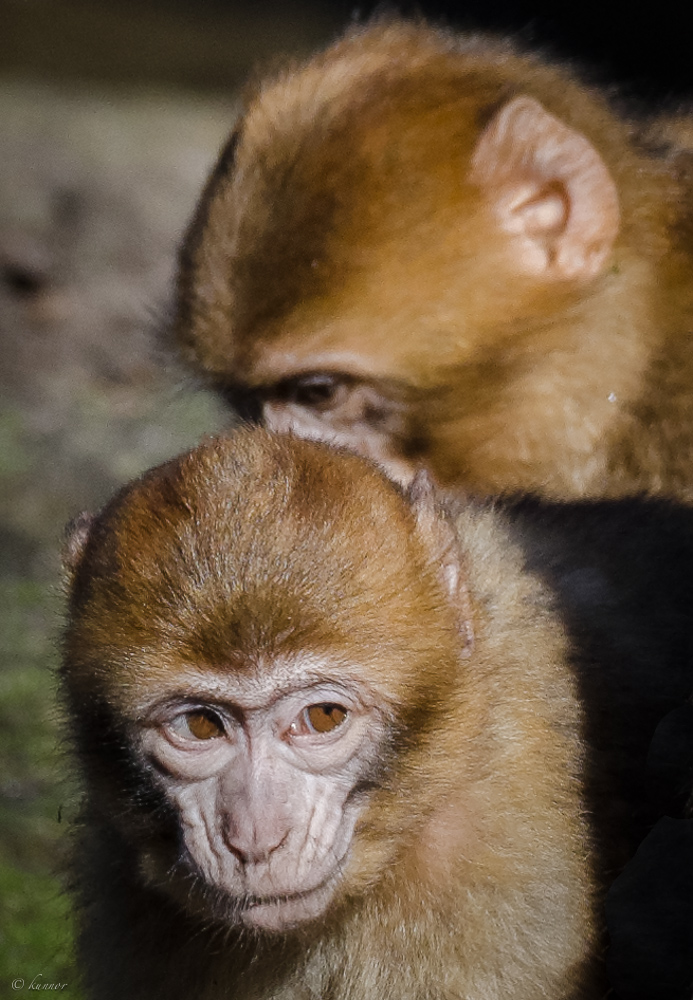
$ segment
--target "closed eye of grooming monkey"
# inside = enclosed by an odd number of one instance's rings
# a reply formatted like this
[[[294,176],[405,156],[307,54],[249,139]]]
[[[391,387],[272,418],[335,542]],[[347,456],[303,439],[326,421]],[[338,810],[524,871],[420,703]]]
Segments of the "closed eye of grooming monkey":
[[[314,59],[262,84],[252,95],[203,195],[182,251],[176,335],[187,359],[244,414],[262,418],[271,427],[338,442],[380,461],[403,482],[423,463],[443,485],[462,484],[474,492],[535,491],[557,498],[628,495],[642,491],[690,498],[693,494],[693,336],[691,234],[683,218],[690,184],[671,157],[650,152],[633,127],[563,69],[516,52],[510,44],[394,21],[354,30]],[[664,125],[654,141],[669,137]]]
[[[585,820],[581,718],[563,632],[541,584],[523,569],[523,557],[494,510],[462,505],[453,518],[439,511],[419,478],[406,496],[361,457],[256,429],[207,443],[126,487],[98,517],[79,519],[69,541],[70,621],[65,638],[63,684],[88,796],[74,864],[81,912],[80,944],[87,995],[102,1000],[227,1000],[370,999],[527,1000],[586,997],[599,938],[595,930],[592,847]]]

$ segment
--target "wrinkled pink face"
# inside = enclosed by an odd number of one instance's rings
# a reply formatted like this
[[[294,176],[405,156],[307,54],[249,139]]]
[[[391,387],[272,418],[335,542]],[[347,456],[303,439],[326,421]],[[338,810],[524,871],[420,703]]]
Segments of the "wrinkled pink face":
[[[195,697],[162,697],[145,709],[136,737],[143,753],[159,774],[158,780],[178,813],[189,867],[224,896],[226,914],[250,927],[277,932],[319,916],[331,902],[348,858],[355,825],[365,799],[359,789],[373,767],[385,728],[383,717],[369,699],[369,693],[355,682],[311,681],[311,663],[262,677],[207,673],[177,680],[179,689],[195,690]]]

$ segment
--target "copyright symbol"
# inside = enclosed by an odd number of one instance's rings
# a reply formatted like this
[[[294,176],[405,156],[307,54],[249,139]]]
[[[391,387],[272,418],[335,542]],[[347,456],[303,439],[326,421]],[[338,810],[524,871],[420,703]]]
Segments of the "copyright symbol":
[[[13,980],[12,985],[12,990],[18,991],[23,989],[24,984],[24,980],[20,978]]]

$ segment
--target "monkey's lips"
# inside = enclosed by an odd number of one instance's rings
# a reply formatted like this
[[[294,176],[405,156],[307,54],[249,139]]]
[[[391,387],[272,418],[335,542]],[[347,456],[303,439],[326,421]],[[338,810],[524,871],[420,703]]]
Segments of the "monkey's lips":
[[[314,888],[291,894],[259,896],[250,895],[240,898],[237,902],[237,915],[241,922],[249,927],[270,932],[281,932],[318,917],[325,911],[333,896],[340,873],[339,868]]]

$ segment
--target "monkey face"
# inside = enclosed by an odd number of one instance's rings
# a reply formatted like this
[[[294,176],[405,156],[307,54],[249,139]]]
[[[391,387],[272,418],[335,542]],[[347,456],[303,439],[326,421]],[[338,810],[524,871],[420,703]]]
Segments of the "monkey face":
[[[159,775],[158,781],[179,815],[184,847],[184,865],[215,889],[214,909],[224,917],[258,929],[277,931],[319,916],[330,903],[348,860],[355,826],[364,803],[364,778],[371,768],[384,731],[383,720],[364,692],[347,683],[305,685],[306,663],[295,664],[279,691],[273,676],[244,683],[227,675],[182,681],[197,697],[167,699],[150,707],[134,738]]]

